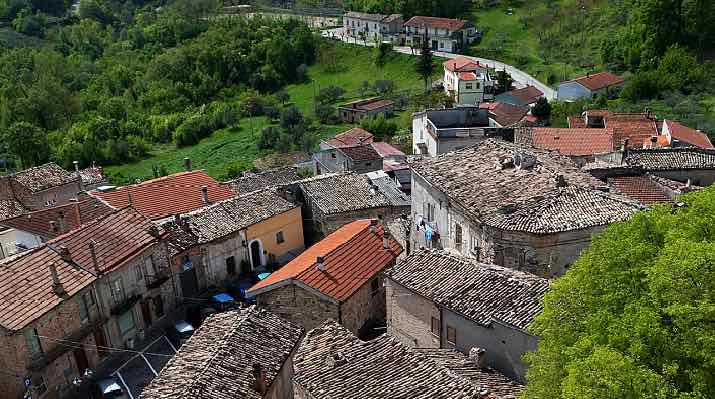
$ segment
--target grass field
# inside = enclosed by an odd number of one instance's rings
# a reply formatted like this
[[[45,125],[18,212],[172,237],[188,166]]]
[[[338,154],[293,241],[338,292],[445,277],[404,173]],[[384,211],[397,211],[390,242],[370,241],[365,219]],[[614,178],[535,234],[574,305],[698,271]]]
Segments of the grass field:
[[[605,19],[605,8],[603,0],[585,0],[586,12],[578,7],[582,3],[577,0],[559,0],[554,2],[559,7],[548,9],[545,1],[534,0],[512,9],[511,15],[507,14],[508,7],[476,8],[467,13],[464,18],[474,22],[478,29],[484,31],[484,36],[481,42],[472,46],[468,51],[472,55],[495,59],[515,66],[533,75],[543,82],[551,84],[573,78],[599,66],[599,56],[600,36],[609,26],[603,26]]]
[[[229,171],[246,170],[251,168],[255,159],[269,154],[273,151],[257,149],[256,143],[262,129],[269,124],[265,117],[256,117],[248,119],[241,119],[238,129],[226,129],[217,131],[193,147],[179,148],[171,144],[154,146],[150,152],[150,157],[136,163],[106,167],[111,182],[121,184],[138,179],[144,180],[153,177],[153,167],[165,167],[169,173],[181,171],[184,157],[191,157],[194,167],[204,169],[212,176],[218,179],[225,179],[231,176]],[[423,90],[423,82],[414,71],[415,57],[394,53],[382,69],[376,68],[373,62],[375,50],[353,45],[338,44],[335,55],[339,61],[336,72],[327,72],[327,66],[322,64],[311,66],[308,73],[311,80],[307,83],[290,85],[285,88],[293,104],[301,109],[306,116],[313,115],[314,96],[320,89],[330,85],[340,86],[347,91],[341,102],[360,97],[360,88],[365,80],[372,82],[381,79],[393,80],[398,91],[415,92]],[[329,137],[338,132],[350,129],[350,125],[322,125],[321,137]],[[398,122],[406,127],[409,122],[408,111],[397,112]]]

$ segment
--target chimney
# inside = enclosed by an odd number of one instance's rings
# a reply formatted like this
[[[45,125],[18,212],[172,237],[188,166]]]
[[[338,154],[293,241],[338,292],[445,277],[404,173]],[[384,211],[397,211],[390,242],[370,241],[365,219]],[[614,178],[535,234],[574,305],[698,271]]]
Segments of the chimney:
[[[590,78],[590,72],[591,71],[587,72],[587,78]]]
[[[130,191],[130,189],[131,188],[127,187],[128,204],[129,206],[133,206],[133,197]]]
[[[480,368],[486,368],[486,350],[482,348],[476,347],[472,347],[469,352],[469,358]]]
[[[651,147],[652,148],[657,148],[657,137],[658,136],[654,135],[650,137]]]
[[[383,234],[382,240],[383,242],[383,249],[387,251],[388,250],[390,250],[390,234],[386,229]]]
[[[60,281],[58,273],[56,266],[54,262],[49,263],[49,269],[51,274],[53,283],[52,282],[52,287],[54,292],[59,295],[65,292]]]
[[[186,157],[184,159],[184,165],[185,171],[191,171],[192,169],[192,162],[190,158]]]
[[[59,229],[60,233],[65,233],[66,231],[65,216],[63,211],[60,211],[58,214],[58,221]]]
[[[371,219],[370,221],[370,225],[369,230],[371,233],[375,233],[376,231],[376,227],[378,223],[379,222],[375,219]]]
[[[204,205],[206,205],[206,206],[210,204],[208,194],[208,186],[205,185],[201,187],[202,196]]]
[[[79,185],[80,190],[83,191],[84,189],[82,179],[79,168],[79,162],[75,160],[73,163],[76,174],[77,172],[77,177]]]
[[[173,215],[175,225],[178,227],[181,227],[182,224],[181,215],[177,213]]]
[[[72,260],[71,253],[69,248],[65,246],[59,246],[58,248],[58,252],[61,258],[66,261],[68,262],[72,262]]]
[[[254,388],[261,396],[265,395],[267,391],[266,373],[263,367],[259,363],[254,363],[253,366]]]
[[[50,226],[50,232],[53,233],[57,232],[58,230],[55,221],[51,221],[49,222]]]
[[[564,175],[560,174],[559,173],[556,177],[556,187],[563,188],[561,187],[566,187],[567,185]]]
[[[321,256],[317,256],[316,265],[316,269],[319,271],[325,271],[324,259],[325,258]]]
[[[94,270],[97,276],[101,275],[101,271],[98,262],[96,252],[96,244],[94,240],[91,240],[88,245],[90,253],[92,260]]]

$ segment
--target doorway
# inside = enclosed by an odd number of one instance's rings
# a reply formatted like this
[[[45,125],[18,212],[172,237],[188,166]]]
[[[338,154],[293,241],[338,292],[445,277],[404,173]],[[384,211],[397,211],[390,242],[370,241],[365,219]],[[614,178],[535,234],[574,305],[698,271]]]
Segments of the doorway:
[[[150,305],[148,300],[146,300],[141,302],[141,309],[144,323],[145,329],[149,327],[151,325],[152,319],[151,321],[151,316]]]
[[[251,264],[254,270],[258,267],[263,265],[262,258],[263,258],[262,253],[262,246],[260,240],[255,240],[250,243],[250,252]]]
[[[76,348],[73,352],[78,371],[82,376],[89,367],[88,359],[84,350],[82,346],[81,348]]]
[[[438,41],[436,40],[432,40],[432,50],[438,50]]]
[[[94,334],[95,344],[97,348],[97,352],[100,359],[104,357],[108,354],[104,348],[108,347],[107,346],[107,342],[104,333],[103,329],[100,327],[95,329]]]

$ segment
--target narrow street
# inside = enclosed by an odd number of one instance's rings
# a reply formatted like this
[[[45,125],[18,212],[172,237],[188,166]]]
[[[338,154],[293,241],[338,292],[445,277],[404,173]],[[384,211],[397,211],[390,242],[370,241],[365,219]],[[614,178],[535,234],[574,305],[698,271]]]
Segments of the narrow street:
[[[497,61],[478,57],[466,56],[467,57],[496,70],[503,70],[510,74],[514,80],[517,88],[533,85],[541,91],[548,100],[556,100],[556,91],[527,73],[513,66]],[[322,31],[322,36],[327,38],[338,39],[347,43],[371,47],[376,43],[369,41],[365,42],[355,38],[344,35],[342,26],[337,28],[327,29]],[[418,55],[420,50],[416,49],[413,51],[410,47],[402,46],[393,46],[395,52],[411,55]],[[438,51],[433,51],[435,56],[451,59],[456,58],[462,54],[458,54]]]

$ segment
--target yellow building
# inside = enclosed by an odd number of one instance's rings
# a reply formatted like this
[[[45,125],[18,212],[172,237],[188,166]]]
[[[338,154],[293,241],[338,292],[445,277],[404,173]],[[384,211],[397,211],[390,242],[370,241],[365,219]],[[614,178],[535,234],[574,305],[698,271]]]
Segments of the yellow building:
[[[304,241],[301,208],[279,196],[274,190],[265,189],[218,202],[176,218],[173,224],[181,228],[177,230],[185,233],[183,250],[174,255],[174,263],[181,265],[180,269],[182,285],[186,286],[184,291],[191,292],[210,286],[220,286],[242,274],[259,273],[288,262],[304,250]]]

